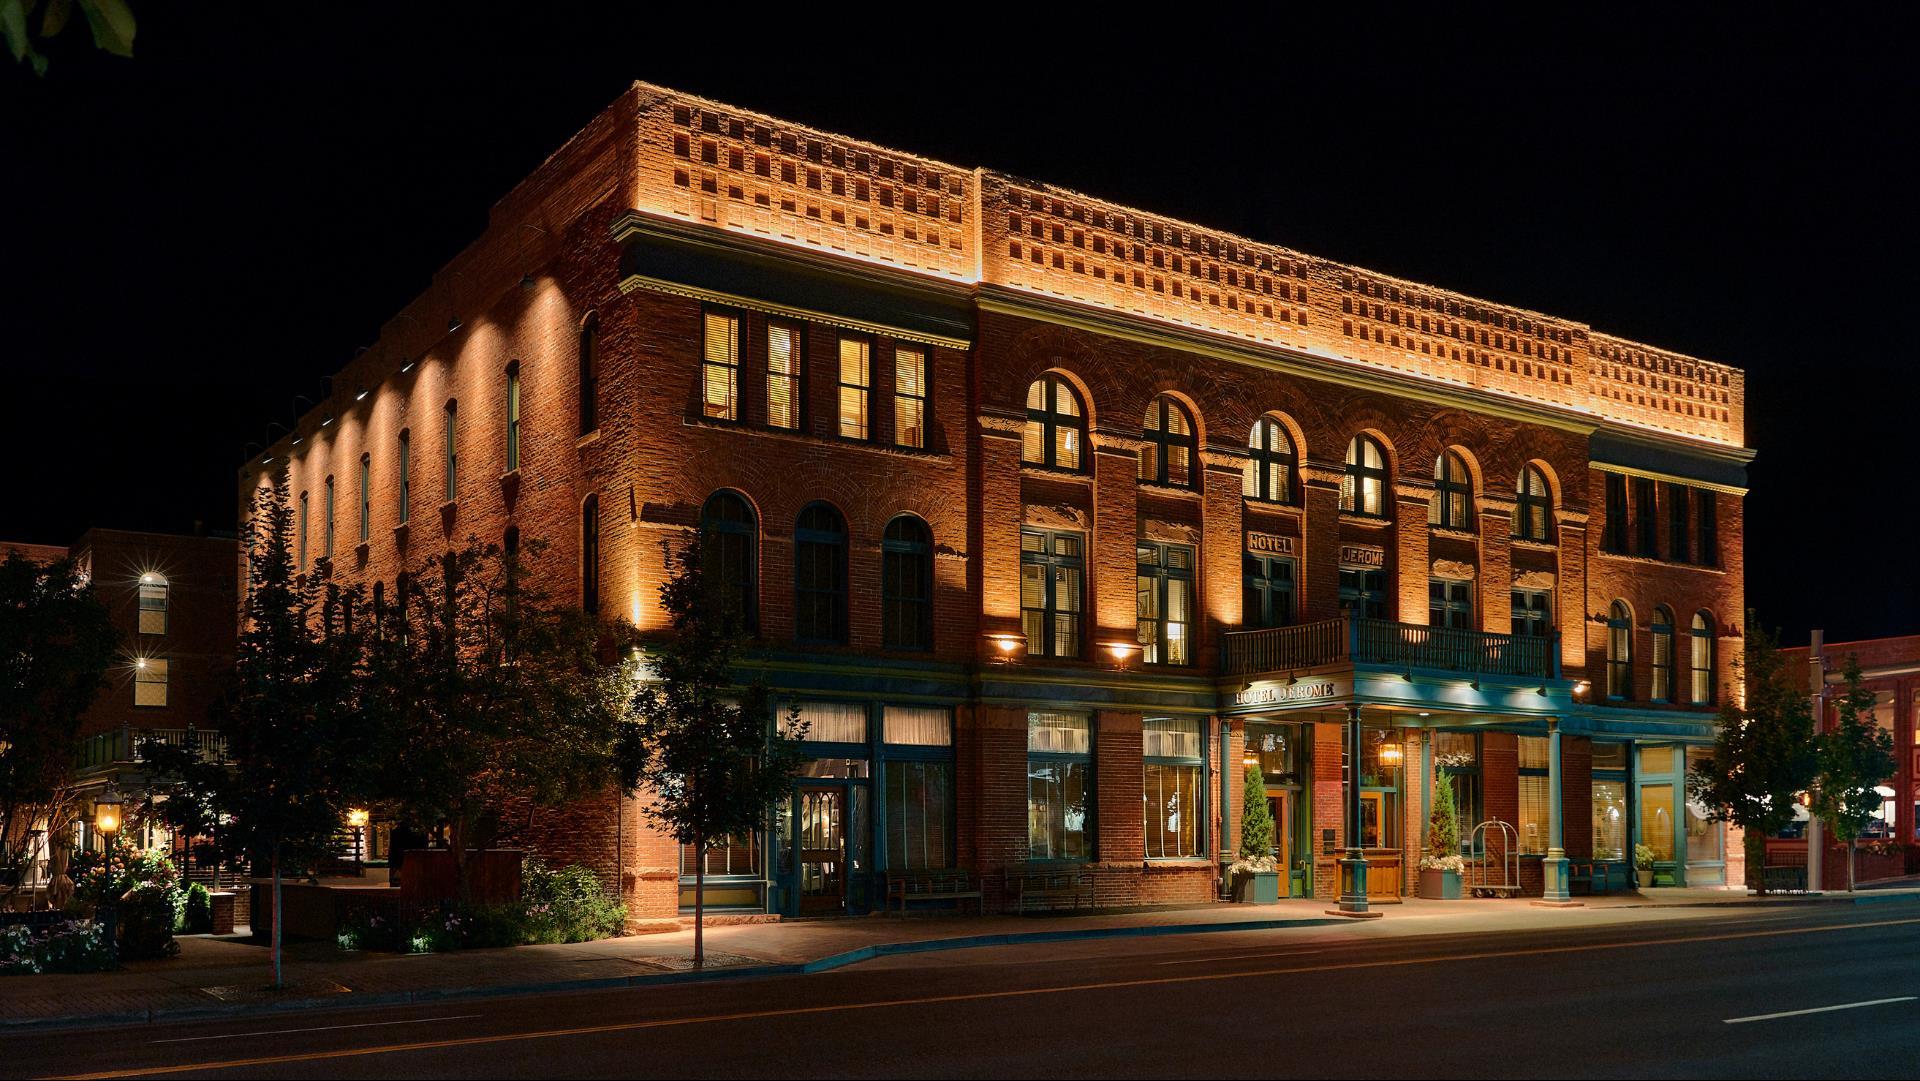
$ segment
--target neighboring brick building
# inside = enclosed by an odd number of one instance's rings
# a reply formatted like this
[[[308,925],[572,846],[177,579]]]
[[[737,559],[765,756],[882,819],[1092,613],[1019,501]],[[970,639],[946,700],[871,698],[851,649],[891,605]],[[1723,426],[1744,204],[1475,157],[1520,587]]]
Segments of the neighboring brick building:
[[[1744,377],[1735,369],[1597,333],[1586,325],[1421,285],[996,173],[918,157],[638,83],[495,206],[489,228],[332,381],[334,392],[239,475],[240,503],[288,468],[305,564],[354,582],[381,579],[469,534],[546,539],[551,585],[651,632],[669,544],[704,526],[755,622],[754,669],[809,711],[814,760],[769,836],[709,854],[715,901],[794,913],[858,911],[880,903],[883,873],[956,865],[1017,886],[1028,869],[1086,869],[1102,901],[1210,899],[1237,844],[1243,762],[1263,763],[1296,888],[1332,897],[1348,813],[1361,819],[1377,899],[1407,891],[1432,775],[1465,797],[1467,826],[1495,817],[1515,829],[1522,885],[1541,893],[1557,795],[1576,876],[1598,855],[1618,882],[1637,836],[1656,842],[1667,881],[1712,881],[1724,872],[1721,837],[1685,826],[1681,747],[1710,741],[1713,703],[1731,686],[1743,600]],[[641,916],[671,915],[682,895],[680,855],[613,798],[536,819],[530,841],[619,878]]]
[[[1837,720],[1838,696],[1843,695],[1849,659],[1859,663],[1864,687],[1874,693],[1872,721],[1892,735],[1897,771],[1880,786],[1882,806],[1856,851],[1856,876],[1861,881],[1920,873],[1920,687],[1920,635],[1826,643],[1817,631],[1810,647],[1785,650],[1790,668],[1808,671],[1808,688],[1821,687],[1825,702],[1820,724],[1830,728]],[[1767,840],[1768,863],[1806,866],[1808,840],[1804,823]],[[1820,872],[1820,884],[1828,889],[1844,888],[1847,879],[1846,852],[1827,831]]]

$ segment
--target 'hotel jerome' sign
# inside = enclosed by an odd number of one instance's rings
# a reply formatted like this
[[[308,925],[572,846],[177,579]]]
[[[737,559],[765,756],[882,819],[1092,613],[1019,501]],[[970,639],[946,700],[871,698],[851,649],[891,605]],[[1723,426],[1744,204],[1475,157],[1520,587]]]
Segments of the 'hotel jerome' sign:
[[[1288,536],[1259,532],[1249,532],[1246,536],[1246,547],[1248,552],[1288,556],[1294,555],[1294,539]]]
[[[1314,701],[1333,698],[1337,693],[1337,684],[1331,681],[1322,681],[1291,684],[1269,683],[1250,687],[1234,693],[1234,704],[1238,706],[1280,704]]]
[[[1385,551],[1383,547],[1356,545],[1344,545],[1339,550],[1339,562],[1344,565],[1373,568],[1383,568],[1385,563]]]

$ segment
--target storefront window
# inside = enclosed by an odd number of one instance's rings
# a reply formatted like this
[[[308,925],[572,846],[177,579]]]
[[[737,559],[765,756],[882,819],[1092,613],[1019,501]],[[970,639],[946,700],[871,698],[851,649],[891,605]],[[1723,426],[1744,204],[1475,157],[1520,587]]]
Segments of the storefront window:
[[[1029,714],[1029,773],[1028,786],[1029,858],[1036,860],[1086,860],[1092,856],[1092,825],[1090,817],[1092,777],[1091,764],[1092,736],[1089,715],[1038,711]]]
[[[1434,732],[1433,737],[1433,759],[1437,775],[1453,786],[1457,810],[1457,826],[1462,853],[1471,849],[1473,828],[1481,821],[1481,780],[1478,736],[1473,733],[1451,732]]]
[[[1247,753],[1257,758],[1268,784],[1299,784],[1302,758],[1300,753],[1302,741],[1298,726],[1249,724],[1246,730]]]
[[[949,762],[891,762],[886,763],[885,804],[888,870],[913,871],[951,867],[951,854],[948,841],[953,767]]]
[[[1143,818],[1145,855],[1148,859],[1190,857],[1203,854],[1202,820],[1203,778],[1203,743],[1200,719],[1149,718],[1143,724]]]
[[[1518,849],[1521,855],[1544,855],[1548,849],[1550,822],[1549,755],[1548,738],[1521,736],[1518,740]]]
[[[1596,781],[1592,785],[1593,855],[1595,859],[1621,860],[1626,857],[1625,843],[1627,834],[1628,816],[1625,781]]]
[[[1641,786],[1641,842],[1650,846],[1654,850],[1656,862],[1669,862],[1675,859],[1674,786],[1666,783]]]
[[[1362,757],[1361,766],[1362,804],[1361,838],[1363,846],[1371,848],[1398,848],[1400,835],[1399,810],[1400,780],[1404,751],[1397,732],[1390,729],[1364,728],[1362,732]]]

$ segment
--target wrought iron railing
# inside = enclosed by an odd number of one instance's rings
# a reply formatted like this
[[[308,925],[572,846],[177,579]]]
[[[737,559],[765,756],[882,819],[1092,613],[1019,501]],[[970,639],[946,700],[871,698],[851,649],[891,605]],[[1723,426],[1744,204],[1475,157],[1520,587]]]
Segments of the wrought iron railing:
[[[82,770],[94,769],[108,766],[137,764],[141,759],[142,748],[150,744],[195,746],[201,761],[223,763],[229,761],[226,737],[222,732],[196,729],[135,729],[124,727],[95,734],[82,742],[76,765]]]
[[[1489,675],[1547,679],[1559,678],[1558,636],[1527,636],[1438,627],[1383,620],[1343,617],[1309,624],[1226,632],[1222,653],[1223,675],[1238,675],[1297,670],[1344,662],[1377,664],[1408,669],[1430,669]]]

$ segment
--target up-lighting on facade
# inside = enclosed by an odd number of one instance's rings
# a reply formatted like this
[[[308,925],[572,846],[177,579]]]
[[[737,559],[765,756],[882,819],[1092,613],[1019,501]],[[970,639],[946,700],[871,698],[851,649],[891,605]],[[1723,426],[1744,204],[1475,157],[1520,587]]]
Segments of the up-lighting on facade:
[[[948,867],[981,874],[990,899],[1150,902],[1212,899],[1236,850],[1245,763],[1263,767],[1290,889],[1359,910],[1407,894],[1433,783],[1456,788],[1467,828],[1497,819],[1475,851],[1517,891],[1559,897],[1572,885],[1623,886],[1635,840],[1656,844],[1666,881],[1713,882],[1727,876],[1725,838],[1687,825],[1679,773],[1728,687],[1741,614],[1744,376],[1727,366],[1600,334],[1585,325],[1414,283],[990,171],[914,156],[638,83],[494,208],[490,228],[332,382],[336,392],[240,475],[242,506],[278,469],[290,470],[305,571],[377,582],[468,534],[549,541],[548,575],[599,614],[657,631],[666,550],[700,531],[754,628],[754,666],[810,719],[811,764],[767,832],[706,854],[711,903],[791,913],[860,912],[883,904],[889,882]],[[532,843],[617,876],[641,917],[671,916],[689,897],[692,860],[611,798],[535,820]]]

